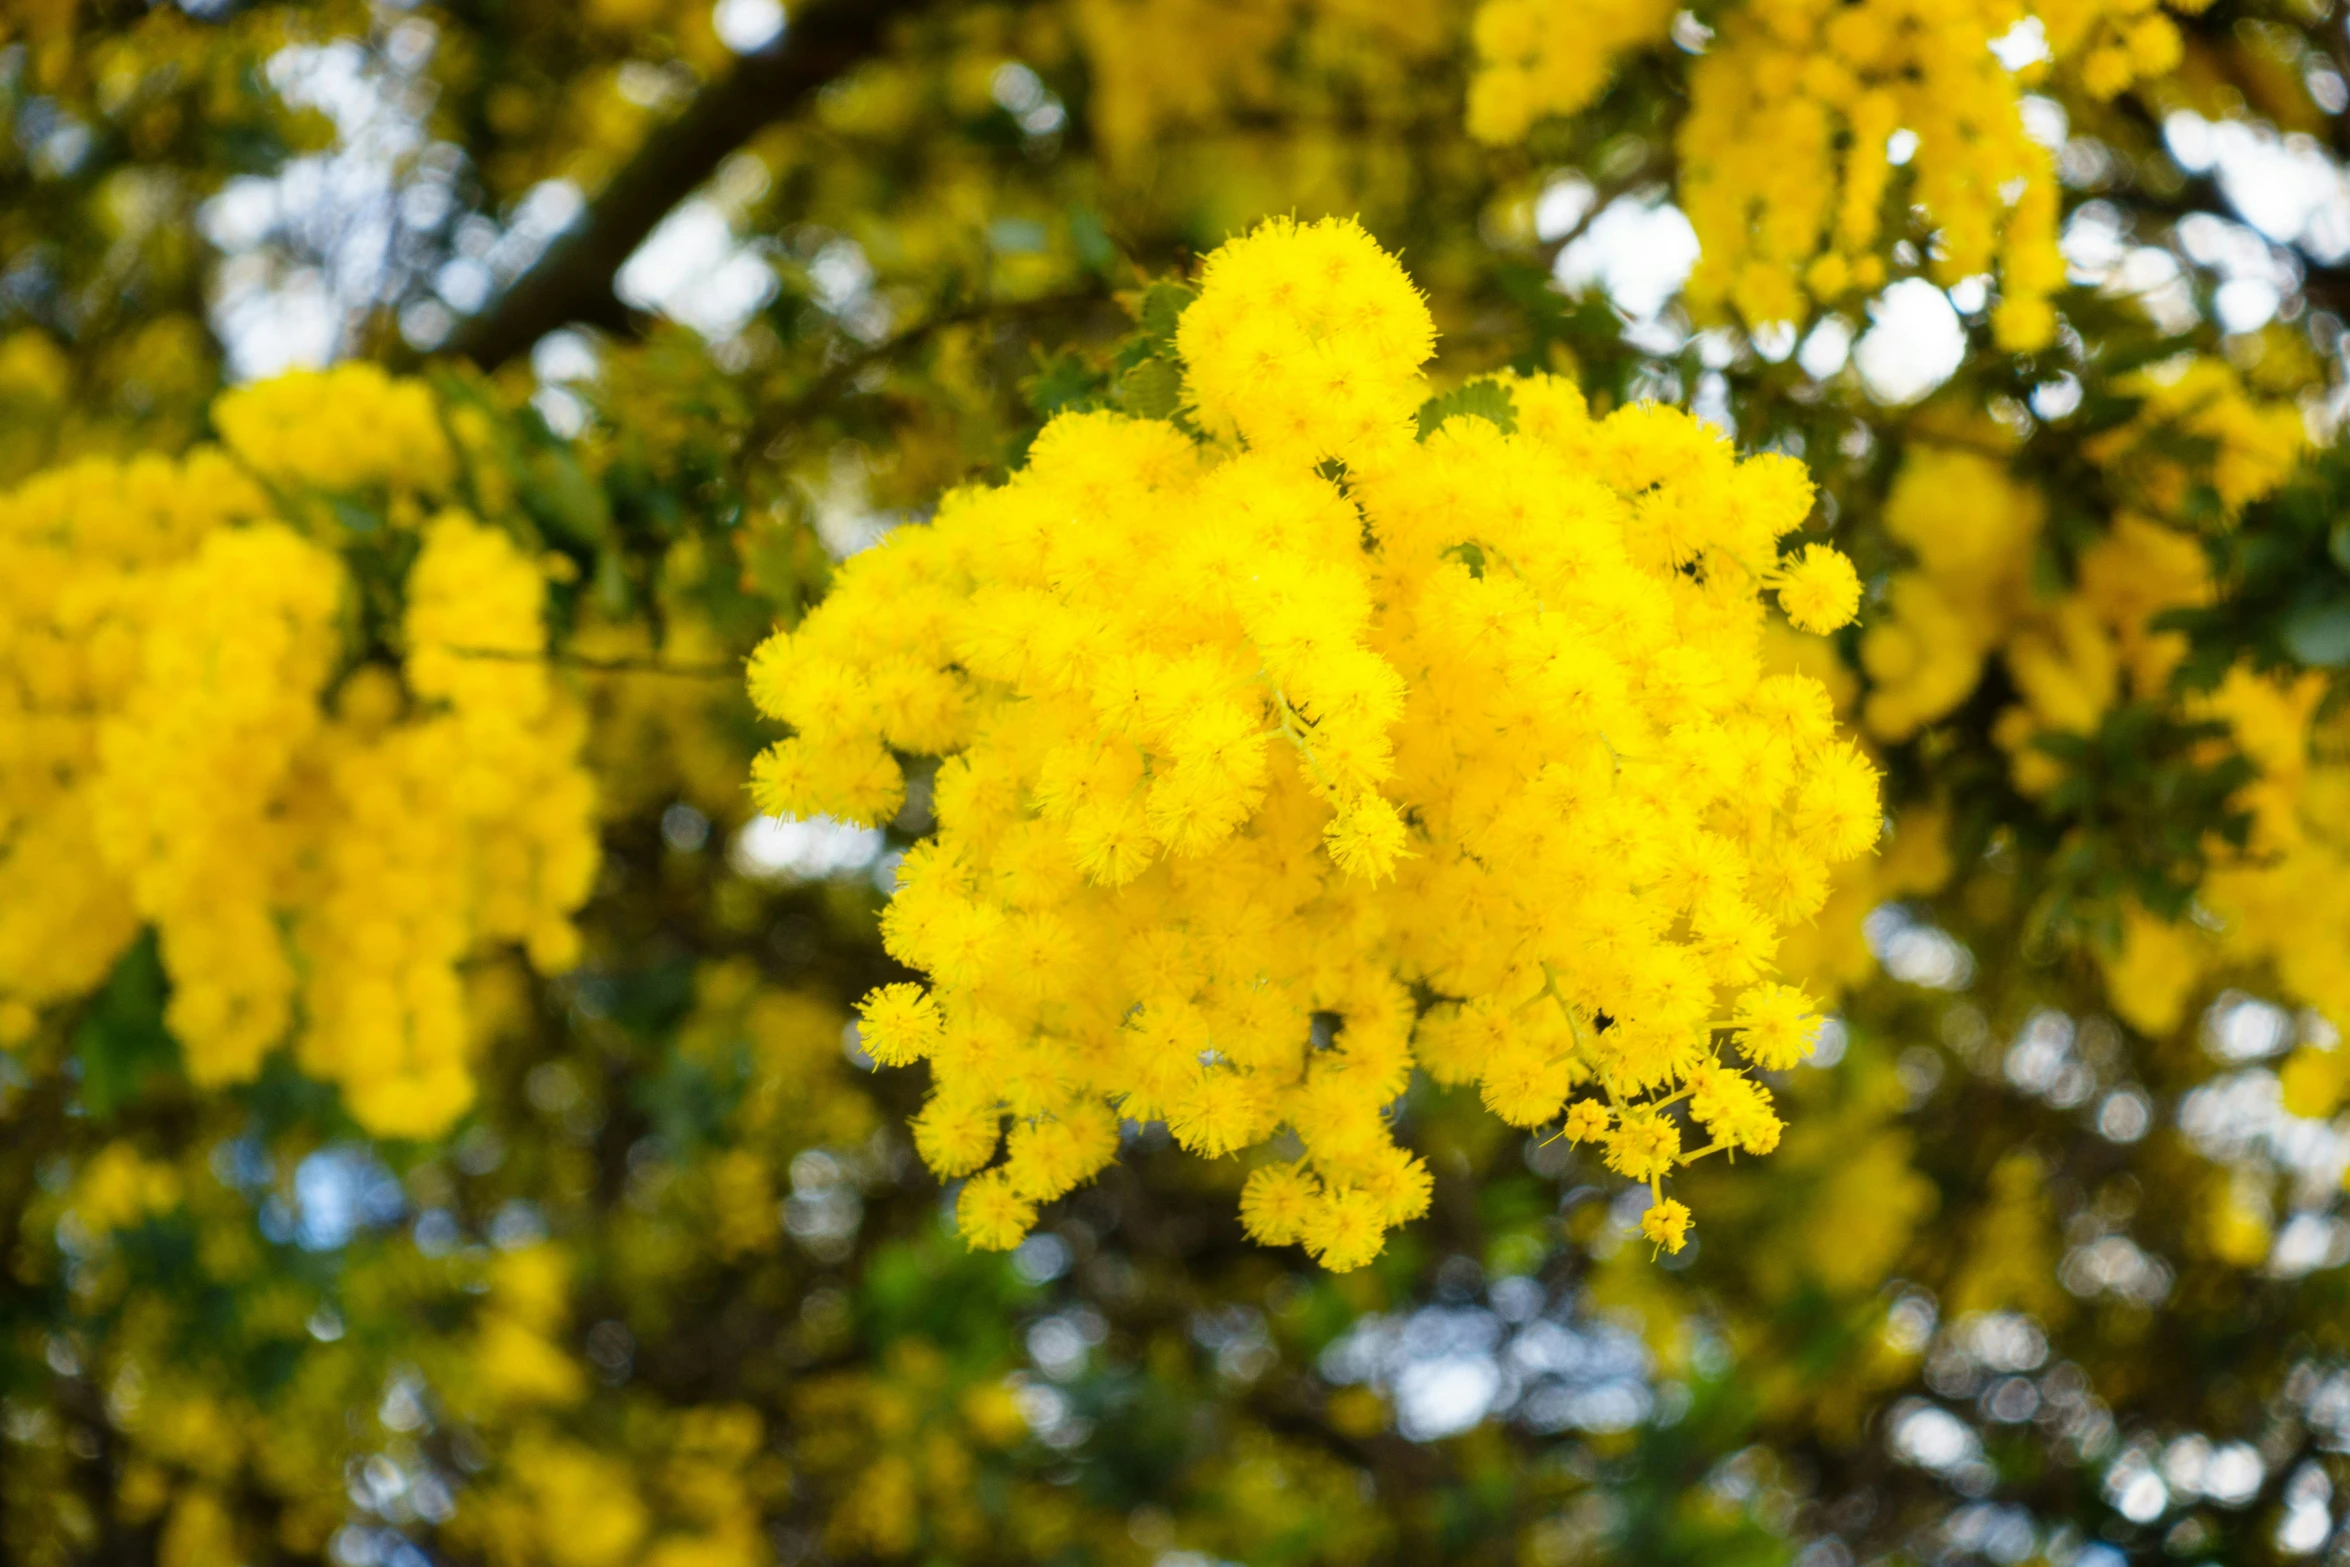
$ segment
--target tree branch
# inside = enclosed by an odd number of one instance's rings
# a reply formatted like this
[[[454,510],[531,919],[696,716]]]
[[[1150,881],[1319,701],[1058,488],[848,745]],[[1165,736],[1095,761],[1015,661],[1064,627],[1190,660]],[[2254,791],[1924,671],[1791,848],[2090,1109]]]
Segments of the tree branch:
[[[820,89],[880,51],[890,24],[923,8],[929,0],[819,0],[794,10],[781,43],[741,59],[730,74],[704,88],[680,115],[657,128],[594,200],[581,223],[565,233],[481,315],[454,337],[448,350],[488,370],[527,350],[547,333],[574,322],[625,330],[631,318],[612,288],[616,272],[647,235],[684,197],[710,177],[725,158],[763,128],[799,110]]]
[[[762,445],[815,410],[840,397],[864,370],[889,362],[931,340],[937,333],[954,327],[989,322],[1031,321],[1110,302],[1107,283],[1093,285],[1022,299],[973,301],[930,315],[865,350],[837,360],[816,377],[806,390],[788,401],[764,408],[753,422],[744,444],[752,448]]]

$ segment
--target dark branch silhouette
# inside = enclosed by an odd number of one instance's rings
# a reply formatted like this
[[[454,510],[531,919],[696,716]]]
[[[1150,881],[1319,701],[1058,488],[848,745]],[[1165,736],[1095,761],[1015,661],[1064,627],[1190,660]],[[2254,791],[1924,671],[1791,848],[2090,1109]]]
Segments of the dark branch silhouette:
[[[711,176],[726,157],[763,128],[800,110],[814,94],[881,50],[892,23],[921,9],[929,0],[820,0],[792,10],[787,32],[774,47],[742,58],[729,75],[710,84],[674,119],[657,128],[590,205],[583,219],[551,245],[543,257],[451,341],[448,350],[488,370],[529,349],[546,333],[574,323],[625,331],[631,314],[614,292],[614,278],[624,261],[677,203]]]

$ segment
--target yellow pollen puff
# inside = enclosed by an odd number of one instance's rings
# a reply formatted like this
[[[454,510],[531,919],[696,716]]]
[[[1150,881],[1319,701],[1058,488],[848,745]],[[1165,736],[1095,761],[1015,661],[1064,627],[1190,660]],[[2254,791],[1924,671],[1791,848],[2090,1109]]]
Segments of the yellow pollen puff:
[[[1243,1188],[1239,1213],[1246,1233],[1264,1245],[1277,1246],[1296,1243],[1317,1211],[1322,1194],[1320,1183],[1300,1165],[1269,1165],[1252,1172]]]
[[[1691,1223],[1691,1210],[1677,1199],[1663,1199],[1644,1211],[1641,1221],[1642,1234],[1669,1253],[1677,1254],[1684,1248]]]
[[[1806,1058],[1815,1046],[1821,1021],[1808,997],[1792,986],[1770,984],[1757,987],[1743,998],[1733,1020],[1740,1033],[1739,1044],[1742,1053],[1765,1070],[1785,1070]]]
[[[905,1065],[931,1055],[943,1032],[943,1022],[936,1001],[918,985],[899,983],[875,989],[860,1006],[859,1041],[878,1064],[889,1066]]]
[[[1796,629],[1821,635],[1850,623],[1858,612],[1861,596],[1861,583],[1848,558],[1832,548],[1815,544],[1806,546],[1799,557],[1783,568],[1778,579],[1778,600],[1783,611]]]
[[[1036,1204],[1016,1194],[1003,1170],[989,1170],[966,1182],[957,1200],[956,1215],[959,1232],[971,1247],[982,1250],[1008,1250],[1018,1245],[1036,1222]]]
[[[1606,1134],[1611,1124],[1610,1114],[1606,1106],[1595,1100],[1586,1099],[1576,1102],[1569,1106],[1562,1125],[1563,1134],[1569,1142],[1577,1144],[1592,1141]]]

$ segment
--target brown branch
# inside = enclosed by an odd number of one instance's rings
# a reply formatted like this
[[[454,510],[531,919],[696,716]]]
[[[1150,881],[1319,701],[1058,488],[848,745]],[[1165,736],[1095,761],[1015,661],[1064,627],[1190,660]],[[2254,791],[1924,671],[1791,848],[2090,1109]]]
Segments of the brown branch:
[[[530,349],[544,334],[575,322],[625,330],[632,318],[612,288],[618,269],[676,204],[710,177],[726,157],[767,126],[800,110],[820,89],[881,51],[891,24],[922,9],[930,0],[818,0],[794,8],[780,44],[740,60],[728,75],[704,88],[679,116],[656,129],[595,199],[580,223],[552,244],[540,260],[452,340],[448,350],[488,370]]]

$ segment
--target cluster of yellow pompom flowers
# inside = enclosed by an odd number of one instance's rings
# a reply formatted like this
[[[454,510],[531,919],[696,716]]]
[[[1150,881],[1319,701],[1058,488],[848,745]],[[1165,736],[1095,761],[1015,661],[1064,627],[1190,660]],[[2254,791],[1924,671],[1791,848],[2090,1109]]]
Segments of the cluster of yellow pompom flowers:
[[[1712,1152],[1768,1152],[1781,1127],[1755,1075],[1803,1060],[1817,1025],[1805,997],[1768,979],[1780,929],[1817,911],[1833,864],[1869,850],[1881,826],[1875,771],[1836,731],[1828,693],[1810,677],[1763,673],[1764,589],[1799,628],[1824,632],[1852,618],[1861,588],[1844,557],[1818,544],[1781,556],[1812,498],[1799,464],[1770,454],[1739,462],[1718,434],[1678,411],[1641,404],[1595,420],[1571,383],[1544,376],[1509,381],[1515,429],[1463,416],[1413,438],[1434,327],[1404,270],[1353,223],[1273,221],[1213,254],[1177,336],[1203,444],[1175,425],[1090,411],[1054,420],[1007,486],[949,496],[931,526],[905,528],[845,567],[829,600],[753,660],[753,697],[797,732],[760,759],[753,781],[767,810],[884,821],[900,807],[900,753],[935,755],[936,834],[907,852],[883,927],[891,952],[930,977],[867,998],[862,1040],[881,1063],[931,1062],[934,1092],[914,1125],[926,1161],[963,1186],[959,1224],[974,1245],[1011,1246],[1052,1200],[1115,1157],[1121,1120],[1161,1122],[1205,1158],[1259,1150],[1240,1203],[1252,1236],[1302,1244],[1333,1270],[1360,1266],[1429,1201],[1430,1172],[1392,1139],[1389,1112],[1416,1066],[1441,1083],[1475,1084],[1503,1120],[1599,1144],[1610,1167],[1656,1191],[1647,1233],[1677,1250],[1690,1217],[1660,1186],[1673,1167]]]
[[[1886,281],[1886,210],[1922,207],[1936,232],[1935,276],[1945,282],[1998,269],[2003,297],[1994,322],[2002,347],[2021,352],[2045,346],[2056,326],[2049,298],[2065,279],[2055,234],[2059,195],[2051,152],[2027,136],[2020,103],[2028,84],[2056,68],[2097,100],[2178,68],[2184,48],[2176,26],[2154,0],[1749,0],[1728,12],[1690,75],[1688,115],[1679,132],[1680,198],[1703,245],[1688,297],[1699,311],[1733,310],[1749,323],[1802,322],[1809,298],[1829,303]],[[1659,0],[1483,0],[1473,27],[1479,62],[1469,101],[1469,130],[1485,142],[1517,142],[1538,118],[1577,112],[1600,94],[1622,54],[1663,44],[1679,7]],[[1992,47],[2027,21],[2039,27],[2042,56],[2011,70]],[[2209,0],[2171,0],[2170,10],[2194,12]]]
[[[0,1043],[22,1041],[45,1009],[90,991],[144,926],[155,929],[172,990],[166,1018],[198,1083],[251,1079],[269,1049],[293,1039],[304,1067],[342,1085],[352,1113],[378,1133],[425,1136],[445,1128],[473,1098],[461,965],[490,944],[519,942],[544,969],[569,966],[577,945],[569,919],[593,881],[597,850],[579,717],[549,683],[540,567],[510,533],[452,509],[426,518],[421,503],[450,486],[456,461],[428,389],[359,365],[228,393],[214,410],[226,449],[71,464],[0,498]],[[319,497],[377,492],[408,561],[393,649],[354,646],[362,618],[346,547],[358,538]]]
[[[2191,495],[2206,491],[2218,526],[2286,483],[2307,439],[2297,407],[2259,395],[2218,359],[2181,357],[2121,379],[2116,389],[2139,400],[2136,417],[2091,439],[2085,453],[2104,475],[2114,514],[2107,534],[2080,553],[2074,590],[2058,595],[2035,588],[2032,572],[2049,505],[2038,487],[2010,471],[2003,434],[1987,423],[1913,445],[1885,505],[1885,531],[1915,554],[1915,566],[1891,577],[1885,613],[1875,617],[1859,648],[1871,687],[1862,716],[1869,732],[1896,742],[1956,709],[1976,688],[1985,660],[2000,654],[2022,701],[2001,718],[1998,737],[2017,757],[2019,784],[2036,793],[2050,782],[2048,759],[2027,745],[2033,735],[2053,731],[2089,733],[2118,701],[2160,698],[2188,648],[2184,636],[2152,624],[2162,611],[2208,602],[2214,588],[2187,509]]]
[[[2120,941],[2100,954],[2114,1012],[2151,1037],[2175,1031],[2196,991],[2215,973],[2268,969],[2289,997],[2343,1027],[2350,1014],[2350,733],[2323,705],[2324,675],[2232,669],[2207,696],[2177,696],[2172,680],[2190,650],[2185,633],[2160,625],[2163,613],[2210,603],[2219,591],[2196,528],[2222,529],[2289,482],[2307,438],[2296,406],[2261,394],[2223,361],[2182,356],[2121,378],[2116,388],[2139,400],[2135,416],[2085,443],[2112,509],[2107,531],[2078,555],[2072,584],[2058,592],[2034,580],[2051,505],[2042,488],[2012,468],[2004,443],[1987,423],[1919,441],[1909,451],[1885,505],[1885,528],[1915,559],[1890,577],[1884,606],[1858,647],[1869,684],[1861,719],[1871,735],[1898,744],[1957,710],[1977,693],[1987,664],[1997,658],[2017,698],[1992,723],[2020,791],[2042,796],[2064,778],[2062,764],[2034,742],[2045,735],[2092,735],[2122,703],[2166,703],[2185,717],[2219,720],[2259,775],[2232,802],[2250,817],[2251,839],[2241,853],[2209,845],[2218,860],[2197,890],[2194,918],[2168,922],[2131,902],[2119,910]],[[1939,836],[1933,812],[1914,813],[1917,832]],[[1914,814],[1904,811],[1899,831],[1906,842]]]

